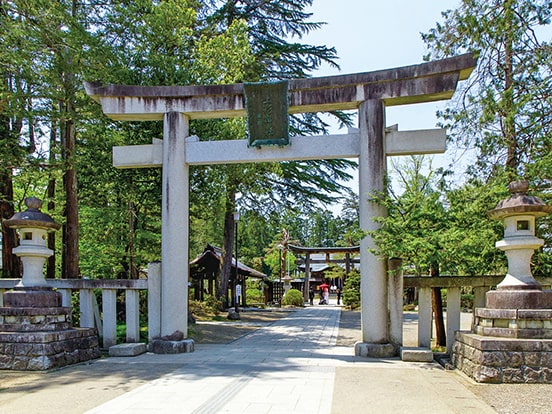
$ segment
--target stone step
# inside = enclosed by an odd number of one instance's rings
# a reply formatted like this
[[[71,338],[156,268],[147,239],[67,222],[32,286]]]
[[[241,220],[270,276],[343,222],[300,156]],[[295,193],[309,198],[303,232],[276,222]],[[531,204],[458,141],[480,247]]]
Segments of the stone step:
[[[109,356],[116,357],[130,357],[139,355],[144,353],[147,351],[145,343],[125,343],[121,344],[115,345],[109,347]]]
[[[433,353],[430,349],[426,348],[412,347],[401,347],[400,350],[401,360],[407,362],[432,362],[434,358],[433,357]]]
[[[44,321],[39,323],[30,323],[23,321],[24,322],[12,323],[8,323],[0,324],[0,332],[37,332],[58,331],[62,331],[67,330],[72,328],[72,324],[69,322],[62,322],[52,321],[48,322]]]

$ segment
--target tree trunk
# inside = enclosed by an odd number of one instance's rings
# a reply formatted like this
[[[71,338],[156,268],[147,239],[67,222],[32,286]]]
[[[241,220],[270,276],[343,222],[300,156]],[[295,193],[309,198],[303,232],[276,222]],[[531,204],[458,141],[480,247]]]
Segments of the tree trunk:
[[[513,26],[509,24],[505,34],[504,48],[505,52],[504,59],[504,92],[503,96],[504,102],[504,112],[502,117],[503,121],[503,132],[507,147],[507,152],[506,169],[512,181],[515,179],[518,167],[518,144],[516,134],[514,114],[515,113],[513,83],[514,85],[513,46]],[[505,0],[504,4],[505,18],[508,22],[513,22],[514,18],[513,6],[511,0]]]
[[[71,117],[64,122],[62,129],[63,156],[65,163],[65,172],[63,176],[63,181],[66,198],[65,211],[64,210],[65,221],[63,228],[63,265],[62,278],[79,278],[79,272],[78,226],[77,180],[74,157],[75,157],[76,134],[73,117],[72,104],[68,104],[66,108],[65,115]]]
[[[437,287],[438,288],[432,288],[432,304],[435,323],[436,331],[436,346],[446,346],[446,333],[444,325],[443,310],[442,300],[441,289]],[[430,277],[439,277],[439,264],[432,264],[430,271]]]
[[[136,225],[136,212],[134,203],[130,200],[128,203],[128,252],[129,260],[128,279],[138,279],[138,274],[137,267],[135,261],[136,249],[135,245]]]
[[[21,263],[18,257],[12,253],[12,249],[17,246],[17,238],[15,230],[11,229],[7,229],[2,225],[4,220],[10,219],[14,215],[13,194],[13,187],[11,169],[0,170],[0,223],[2,240],[2,277],[15,278],[21,277]]]
[[[65,220],[63,227],[63,247],[64,253],[62,259],[63,265],[62,278],[79,278],[79,257],[78,234],[79,230],[78,215],[77,176],[75,165],[76,147],[75,110],[76,90],[72,53],[68,47],[60,58],[60,62],[62,69],[61,74],[65,100],[61,107],[61,127],[62,157],[64,161],[65,172],[63,178],[66,201],[64,214]],[[77,14],[77,1],[73,0],[71,13],[74,18]]]
[[[48,247],[55,253],[47,259],[46,278],[55,278],[56,270],[55,236],[55,232],[48,232]],[[47,209],[50,213],[55,209],[55,201],[54,203],[55,194],[56,178],[50,178],[48,182],[47,191],[47,196],[48,200]],[[56,130],[54,126],[54,122],[52,122],[51,132],[50,130],[49,160],[51,166],[55,161],[55,152],[54,150],[56,146]]]
[[[232,269],[232,256],[234,236],[234,221],[235,199],[235,191],[229,191],[226,200],[226,204],[224,222],[224,230],[222,252],[222,260],[219,274],[220,276],[217,291],[217,298],[223,302],[222,307],[229,306],[228,293],[229,282]]]
[[[17,236],[15,230],[11,229],[5,229],[3,225],[3,221],[11,218],[15,214],[14,204],[13,181],[11,164],[0,169],[0,225],[2,248],[2,277],[7,277],[16,278],[21,277],[22,271],[22,267],[20,259],[12,253],[12,249],[17,246]],[[3,148],[8,149],[4,155],[7,157],[12,154],[17,154],[17,138],[20,126],[19,122],[11,123],[9,117],[0,115],[0,135],[6,143]],[[5,74],[2,80],[6,85],[9,85],[8,77]],[[13,162],[14,160],[3,158],[5,162]]]

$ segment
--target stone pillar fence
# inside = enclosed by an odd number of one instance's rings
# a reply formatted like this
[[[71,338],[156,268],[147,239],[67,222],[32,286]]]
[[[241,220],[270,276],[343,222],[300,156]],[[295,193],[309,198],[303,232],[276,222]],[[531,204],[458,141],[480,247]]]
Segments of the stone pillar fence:
[[[79,291],[80,313],[80,327],[96,327],[102,338],[102,347],[106,349],[116,344],[116,330],[117,314],[116,305],[117,291],[125,291],[126,323],[126,343],[139,342],[140,325],[139,304],[139,290],[148,291],[147,303],[148,307],[148,340],[161,336],[161,262],[155,262],[148,265],[148,279],[129,280],[113,279],[46,279],[48,285],[62,294],[62,306],[71,306],[72,292]],[[485,293],[502,281],[503,275],[497,276],[462,276],[420,277],[404,276],[402,286],[394,281],[395,288],[416,288],[418,292],[418,346],[428,348],[431,342],[433,327],[431,300],[431,288],[436,287],[446,289],[447,302],[446,313],[447,351],[451,352],[454,339],[454,331],[460,330],[461,296],[461,287],[472,287],[474,292],[474,306],[478,307],[485,299]],[[0,279],[0,303],[4,291],[12,289],[21,279]],[[545,288],[550,288],[552,284],[552,277],[537,277],[536,280]],[[94,290],[101,289],[102,306],[99,310]],[[397,326],[402,326],[402,321],[390,320],[389,322],[395,331]],[[401,312],[391,312],[391,319],[403,318]],[[394,302],[403,296],[396,294]],[[390,303],[397,308],[398,303]],[[393,285],[389,284],[390,291]]]
[[[406,276],[402,279],[404,288],[416,288],[418,292],[418,347],[429,348],[431,341],[433,328],[432,311],[431,289],[435,287],[446,289],[446,324],[447,352],[451,353],[454,340],[454,332],[460,330],[461,304],[461,293],[462,287],[469,287],[473,288],[474,296],[472,312],[474,308],[479,307],[485,303],[485,294],[502,281],[504,277],[502,274],[495,276],[450,276],[430,277],[424,276],[418,277]],[[552,277],[536,277],[537,281],[545,288],[550,288],[552,284]]]

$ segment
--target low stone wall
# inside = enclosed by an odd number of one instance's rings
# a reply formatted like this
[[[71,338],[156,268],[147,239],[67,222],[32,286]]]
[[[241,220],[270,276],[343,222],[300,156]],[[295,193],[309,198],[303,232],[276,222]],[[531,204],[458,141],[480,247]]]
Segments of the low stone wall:
[[[457,331],[455,337],[455,343],[453,347],[452,364],[467,375],[478,382],[487,383],[552,383],[552,340],[546,339],[518,339],[491,337],[486,337],[468,332]]]
[[[97,330],[90,328],[73,328],[68,330],[48,332],[0,332],[0,369],[15,370],[45,370],[55,368],[99,358],[100,354],[98,343]]]

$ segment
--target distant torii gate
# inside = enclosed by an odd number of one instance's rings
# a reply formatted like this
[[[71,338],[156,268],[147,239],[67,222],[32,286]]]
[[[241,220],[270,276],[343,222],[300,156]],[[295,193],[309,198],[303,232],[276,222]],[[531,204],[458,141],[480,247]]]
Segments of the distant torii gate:
[[[162,257],[160,335],[169,335],[178,330],[187,335],[188,271],[189,165],[238,163],[320,159],[359,158],[360,227],[368,232],[379,227],[371,218],[385,215],[385,209],[369,200],[372,194],[383,191],[387,156],[445,152],[445,130],[398,131],[385,129],[385,107],[450,99],[455,91],[458,81],[467,79],[477,63],[471,54],[409,66],[365,73],[293,80],[289,81],[288,93],[289,113],[299,113],[358,109],[359,133],[313,137],[291,137],[291,146],[254,148],[248,147],[245,140],[216,141],[200,141],[195,137],[189,137],[189,121],[195,119],[242,117],[246,115],[243,84],[203,86],[137,86],[85,84],[87,93],[101,104],[104,113],[111,119],[125,121],[164,120],[163,141],[154,139],[152,145],[113,147],[114,167],[133,168],[163,166],[162,183]],[[397,348],[390,345],[389,334],[386,262],[368,251],[374,246],[371,236],[361,240],[360,249],[362,341],[365,347],[356,349],[357,354],[372,356],[392,356]]]

